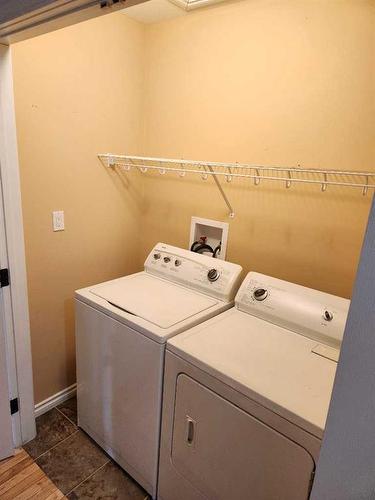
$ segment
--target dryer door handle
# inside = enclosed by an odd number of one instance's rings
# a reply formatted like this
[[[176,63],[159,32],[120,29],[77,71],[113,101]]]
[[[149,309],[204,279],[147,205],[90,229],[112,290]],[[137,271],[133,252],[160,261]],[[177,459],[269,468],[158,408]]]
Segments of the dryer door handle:
[[[186,441],[189,446],[191,446],[194,444],[194,440],[196,429],[196,421],[187,415],[186,416]]]

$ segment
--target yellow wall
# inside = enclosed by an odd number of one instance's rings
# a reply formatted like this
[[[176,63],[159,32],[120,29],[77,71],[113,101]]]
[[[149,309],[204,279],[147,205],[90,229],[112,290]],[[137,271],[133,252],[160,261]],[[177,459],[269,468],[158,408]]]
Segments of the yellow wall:
[[[145,127],[144,151],[149,155],[205,160],[344,169],[375,170],[375,109],[374,88],[375,49],[374,38],[375,2],[352,0],[343,1],[325,0],[252,0],[221,5],[195,12],[188,16],[151,26],[146,33]],[[239,181],[232,186],[225,185],[237,216],[230,222],[228,259],[240,263],[247,270],[254,270],[346,297],[350,296],[371,197],[364,198],[359,192],[333,188],[322,194],[317,187],[292,187],[289,191],[277,184],[254,187],[251,182]],[[186,177],[183,181],[160,178],[146,180],[142,238],[144,254],[157,239],[184,246],[188,243],[190,215],[228,220],[225,205],[213,185]]]
[[[228,220],[226,208],[211,181],[206,182],[187,176],[184,180],[157,176],[121,175],[98,165],[97,152],[108,151],[195,159],[371,170],[375,165],[374,35],[375,2],[362,0],[251,0],[223,4],[155,25],[142,25],[116,13],[13,46],[16,106],[26,243],[36,401],[42,400],[74,382],[73,289],[138,270],[149,249],[159,240],[186,247],[191,215]],[[255,270],[343,296],[350,296],[370,201],[359,192],[333,188],[322,194],[317,186],[294,186],[288,191],[282,186],[263,183],[256,188],[249,182],[236,182],[225,186],[237,214],[230,222],[228,259],[242,264],[246,270]],[[66,231],[52,233],[51,210],[65,209]]]
[[[75,289],[138,270],[140,261],[138,255],[141,185],[136,177],[121,180],[119,176],[100,165],[96,156],[98,152],[130,150],[139,151],[141,136],[141,107],[143,76],[143,26],[120,14],[113,14],[14,45],[13,52],[16,111],[20,160],[33,357],[35,396],[37,403],[75,382],[74,329],[73,293]],[[65,232],[53,232],[51,211],[61,209],[65,211]]]

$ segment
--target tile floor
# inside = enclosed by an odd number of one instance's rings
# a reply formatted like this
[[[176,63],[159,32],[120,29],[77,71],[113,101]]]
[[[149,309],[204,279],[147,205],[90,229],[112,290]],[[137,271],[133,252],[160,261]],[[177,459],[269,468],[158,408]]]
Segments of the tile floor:
[[[151,500],[147,494],[129,475],[113,462],[107,454],[86,434],[77,427],[76,399],[73,398],[37,418],[37,435],[34,440],[26,444],[24,448],[56,486],[70,500],[102,499],[111,500]]]

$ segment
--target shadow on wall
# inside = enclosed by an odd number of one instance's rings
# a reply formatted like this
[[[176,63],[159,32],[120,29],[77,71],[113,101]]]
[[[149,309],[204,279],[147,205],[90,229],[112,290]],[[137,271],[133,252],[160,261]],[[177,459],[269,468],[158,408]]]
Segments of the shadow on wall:
[[[71,378],[76,381],[76,374],[75,351],[75,343],[74,339],[72,340],[71,332],[75,330],[74,298],[69,298],[64,301],[64,327],[65,349],[67,361],[66,369],[66,379],[61,382],[63,383]]]
[[[113,183],[120,196],[125,196],[127,201],[126,206],[126,210],[130,209],[133,213],[134,217],[138,217],[140,208],[144,207],[144,197],[142,177],[140,172],[133,172],[133,176],[128,176],[124,170],[118,167],[113,168],[107,166],[102,162],[101,162],[109,177]],[[139,265],[143,266],[143,261],[139,260]]]
[[[154,243],[158,240],[187,248],[191,216],[196,215],[230,222],[227,259],[243,266],[246,271],[256,271],[344,297],[350,297],[372,195],[364,197],[359,190],[336,187],[329,188],[325,193],[320,191],[319,186],[295,185],[286,191],[283,183],[261,182],[259,187],[248,181],[233,180],[230,184],[223,182],[223,187],[235,210],[235,219],[229,219],[227,209],[212,179],[205,181],[193,176],[177,180],[172,177],[146,174],[144,178],[145,199],[142,217],[142,248],[145,256]]]

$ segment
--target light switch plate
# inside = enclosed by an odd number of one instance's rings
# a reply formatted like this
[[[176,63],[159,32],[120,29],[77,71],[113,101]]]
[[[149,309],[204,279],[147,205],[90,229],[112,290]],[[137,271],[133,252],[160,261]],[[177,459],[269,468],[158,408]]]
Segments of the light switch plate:
[[[64,211],[54,211],[52,212],[53,224],[53,231],[61,231],[65,229],[64,220]]]

